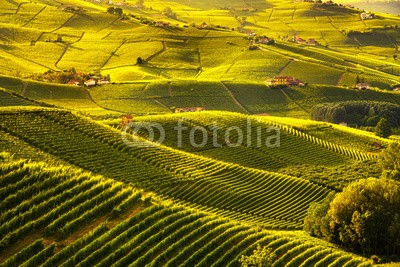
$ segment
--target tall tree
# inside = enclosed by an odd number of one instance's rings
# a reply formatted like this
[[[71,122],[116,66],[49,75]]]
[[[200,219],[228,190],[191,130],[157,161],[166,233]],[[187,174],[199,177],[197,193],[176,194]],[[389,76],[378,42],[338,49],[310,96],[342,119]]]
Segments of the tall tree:
[[[386,138],[390,136],[391,134],[391,127],[387,119],[385,118],[381,118],[375,128],[375,134],[378,136]]]

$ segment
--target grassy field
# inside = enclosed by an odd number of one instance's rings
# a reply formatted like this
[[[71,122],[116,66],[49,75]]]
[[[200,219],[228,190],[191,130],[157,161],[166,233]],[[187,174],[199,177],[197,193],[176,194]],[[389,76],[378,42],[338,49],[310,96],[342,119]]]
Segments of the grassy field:
[[[303,221],[312,202],[321,203],[328,194],[341,191],[350,183],[366,177],[380,177],[381,169],[377,161],[380,152],[397,139],[376,137],[373,133],[334,124],[309,120],[311,111],[316,104],[350,101],[374,101],[400,104],[400,93],[389,90],[400,85],[400,61],[396,57],[400,40],[399,16],[379,13],[373,20],[360,20],[360,10],[340,6],[288,0],[204,0],[146,0],[140,8],[135,0],[127,0],[125,4],[78,0],[38,1],[6,0],[0,6],[0,266],[240,266],[239,257],[251,254],[258,245],[266,246],[276,254],[272,266],[373,266],[373,261],[367,256],[356,255],[325,241],[311,237],[303,231]],[[110,84],[87,87],[31,80],[49,71],[56,72],[72,69],[90,76],[109,76]],[[292,76],[305,82],[306,86],[268,87],[265,81],[276,76]],[[134,135],[122,132],[122,114],[131,114],[133,123],[141,129]],[[258,44],[256,49],[250,49],[252,35],[274,38],[275,44]],[[352,89],[358,79],[371,84],[369,91]],[[201,112],[175,113],[176,108],[201,107]],[[294,36],[317,41],[316,45],[292,42]],[[124,17],[107,13],[110,6],[123,8]],[[158,126],[161,132],[145,130],[149,124]],[[169,22],[169,26],[155,26],[157,21]],[[280,143],[275,146],[266,145],[271,139]],[[153,140],[160,137],[165,136],[162,145]],[[184,127],[181,133],[176,128],[180,124]]]
[[[2,9],[2,33],[3,47],[0,56],[10,62],[0,67],[0,73],[22,77],[51,69],[56,70],[74,68],[84,71],[100,71],[109,74],[115,82],[155,79],[202,79],[252,81],[259,82],[279,74],[296,76],[311,83],[338,85],[342,73],[351,74],[347,61],[357,64],[356,68],[369,75],[374,86],[385,88],[398,81],[391,68],[399,68],[398,62],[393,59],[400,36],[399,30],[394,27],[400,21],[394,16],[383,16],[365,23],[359,19],[359,11],[335,6],[316,6],[306,3],[252,1],[245,4],[239,0],[228,3],[207,1],[203,3],[146,1],[144,8],[139,8],[133,2],[123,8],[130,20],[119,20],[117,16],[105,13],[107,5],[88,3],[76,0],[69,4],[85,9],[84,13],[65,12],[62,7],[51,5],[45,1],[20,4],[15,2]],[[279,43],[262,51],[248,51],[248,41],[240,31],[249,31],[275,38]],[[295,34],[305,39],[312,38],[322,45],[314,47],[304,47],[285,41],[291,39]],[[174,26],[169,28],[155,27],[140,23],[140,18],[170,21]],[[176,13],[176,20],[168,18],[160,14],[166,6]],[[138,56],[148,60],[144,66],[135,66]],[[211,28],[200,30],[189,25],[199,25],[204,22]],[[288,61],[293,58],[301,60],[287,66]],[[374,81],[379,76],[386,77],[385,81]],[[58,35],[62,37],[62,42],[54,42]],[[38,41],[32,47],[31,41]]]

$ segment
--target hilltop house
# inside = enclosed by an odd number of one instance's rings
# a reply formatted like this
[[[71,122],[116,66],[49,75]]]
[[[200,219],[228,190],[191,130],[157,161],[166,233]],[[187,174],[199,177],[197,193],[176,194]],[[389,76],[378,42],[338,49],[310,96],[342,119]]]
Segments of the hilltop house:
[[[210,27],[204,22],[198,26],[198,29],[207,29]]]
[[[84,85],[87,87],[91,87],[96,85],[96,80],[92,79],[90,79],[86,81],[85,80]]]
[[[70,80],[66,83],[72,85],[77,85],[78,86],[82,83],[78,80],[74,79]]]
[[[311,38],[307,40],[306,40],[296,35],[294,37],[293,35],[292,41],[299,44],[311,45],[314,46],[318,44],[316,40],[312,38]]]
[[[375,18],[375,14],[371,13],[364,12],[360,14],[361,19],[364,20],[373,19]]]
[[[170,26],[170,22],[158,21],[157,21],[155,25],[157,27],[166,27]]]
[[[206,109],[203,107],[184,107],[182,108],[175,108],[175,113],[194,112],[203,111]]]
[[[99,79],[97,82],[98,86],[99,85],[109,84],[111,82],[109,80],[103,79]]]
[[[271,86],[304,86],[305,84],[305,83],[291,76],[277,76],[272,79],[267,80],[266,83]]]
[[[362,90],[370,89],[370,85],[369,84],[365,82],[360,82],[362,83],[355,84],[354,87],[355,89]]]

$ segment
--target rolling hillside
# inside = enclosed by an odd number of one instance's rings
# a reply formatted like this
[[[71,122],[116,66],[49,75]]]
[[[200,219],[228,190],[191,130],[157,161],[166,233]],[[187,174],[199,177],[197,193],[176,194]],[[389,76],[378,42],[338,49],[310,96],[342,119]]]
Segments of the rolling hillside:
[[[361,129],[373,129],[373,125],[360,129],[309,119],[317,104],[370,101],[400,105],[400,93],[392,89],[400,86],[400,62],[398,57],[400,40],[399,16],[377,12],[372,19],[361,19],[362,10],[333,3],[318,3],[288,0],[214,0],[196,1],[168,0],[120,1],[86,0],[5,0],[0,3],[0,266],[206,266],[241,266],[240,257],[252,254],[259,244],[270,249],[274,267],[376,266],[372,255],[357,255],[326,241],[312,237],[303,230],[304,220],[311,203],[321,203],[329,195],[340,192],[349,184],[360,179],[381,176],[382,170],[377,159],[382,151],[399,138],[395,134],[387,139]],[[266,81],[277,76],[289,76],[302,81],[299,85],[268,86]],[[355,89],[358,82],[366,82],[368,89]],[[377,113],[371,108],[364,120]],[[83,86],[90,79],[98,85]]]
[[[328,243],[318,241],[299,232],[285,232],[275,233],[208,213],[199,211],[181,206],[164,204],[157,200],[150,201],[149,197],[131,187],[100,176],[96,176],[73,167],[61,166],[55,167],[41,162],[7,161],[1,165],[0,173],[2,188],[0,195],[2,202],[1,246],[0,261],[1,266],[91,266],[95,264],[99,266],[161,266],[193,265],[206,266],[239,266],[239,259],[241,255],[249,253],[259,244],[269,246],[277,255],[275,266],[308,266],[313,263],[322,265],[329,264],[345,264],[349,266],[371,266],[370,262],[361,257],[341,251]]]

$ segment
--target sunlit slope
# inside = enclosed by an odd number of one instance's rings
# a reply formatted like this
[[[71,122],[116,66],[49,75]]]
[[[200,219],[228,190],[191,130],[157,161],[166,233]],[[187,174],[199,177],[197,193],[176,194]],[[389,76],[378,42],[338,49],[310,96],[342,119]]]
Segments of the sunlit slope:
[[[121,134],[116,130],[105,128],[95,123],[82,119],[64,111],[43,110],[5,109],[1,113],[2,130],[32,145],[69,163],[97,173],[123,181],[130,182],[145,189],[154,191],[168,199],[225,215],[232,218],[238,218],[263,224],[268,227],[277,228],[300,228],[309,203],[321,200],[330,190],[307,181],[275,173],[248,168],[238,165],[215,160],[164,147],[129,147],[122,141]],[[333,160],[335,154],[339,160],[344,160],[345,156],[323,148],[301,139],[297,143],[293,136],[291,144],[286,145],[289,149],[293,145],[292,150],[287,151],[285,157],[283,152],[277,152],[278,157],[286,159],[289,163],[298,159],[288,151],[295,152],[298,145],[302,145],[304,149],[311,149],[309,154],[314,153],[316,148]],[[214,192],[210,199],[209,192]]]
[[[343,251],[328,243],[308,236],[301,232],[277,232],[269,231],[218,216],[175,205],[161,203],[156,201],[152,203],[142,193],[131,187],[107,178],[93,175],[76,168],[61,166],[56,167],[40,162],[8,161],[0,165],[1,200],[1,240],[0,265],[5,266],[99,266],[179,266],[240,266],[239,261],[240,255],[249,255],[259,245],[264,245],[272,249],[277,256],[274,265],[279,266],[308,266],[312,264],[339,264],[351,266],[371,266],[371,262],[364,258]]]
[[[96,118],[103,117],[118,116],[122,113],[142,115],[150,114],[171,113],[177,108],[194,107],[201,107],[207,110],[223,110],[244,113],[294,117],[307,119],[313,106],[317,104],[359,100],[387,102],[396,104],[400,103],[400,94],[395,92],[368,90],[357,90],[340,87],[319,85],[311,85],[304,87],[296,87],[280,89],[270,88],[261,82],[224,82],[201,80],[171,81],[140,81],[122,84],[112,84],[88,89],[76,86],[58,85],[17,79],[5,76],[0,76],[0,81],[3,87],[20,95],[37,101],[80,112]]]
[[[335,85],[343,84],[350,85],[354,83],[357,74],[364,76],[371,85],[386,88],[398,83],[399,63],[393,58],[400,38],[399,29],[394,26],[400,22],[397,17],[380,14],[375,20],[360,21],[359,11],[336,6],[315,6],[311,3],[284,1],[253,1],[244,3],[240,1],[225,1],[197,3],[190,1],[147,1],[144,8],[138,8],[135,1],[128,1],[129,5],[123,7],[128,19],[120,20],[117,16],[105,13],[108,5],[75,0],[68,2],[72,6],[84,8],[85,12],[67,12],[60,5],[68,3],[63,1],[56,6],[53,2],[44,0],[31,3],[20,1],[9,2],[0,10],[2,31],[0,37],[3,43],[0,52],[0,73],[23,77],[51,70],[56,71],[72,68],[82,71],[98,71],[104,74],[110,74],[112,81],[119,82],[176,79],[201,79],[247,81],[262,81],[277,75],[297,76],[309,83]],[[249,51],[245,33],[250,31],[275,38],[277,43],[272,46],[263,46],[261,50]],[[295,34],[306,40],[313,37],[321,46],[311,47],[288,42]],[[155,21],[162,20],[171,22],[172,28],[154,27],[144,23],[148,19]],[[177,19],[168,18],[162,14],[165,7],[170,7],[177,15]],[[188,25],[198,25],[204,22],[214,29],[198,29]],[[146,60],[146,64],[136,65],[138,56]]]

